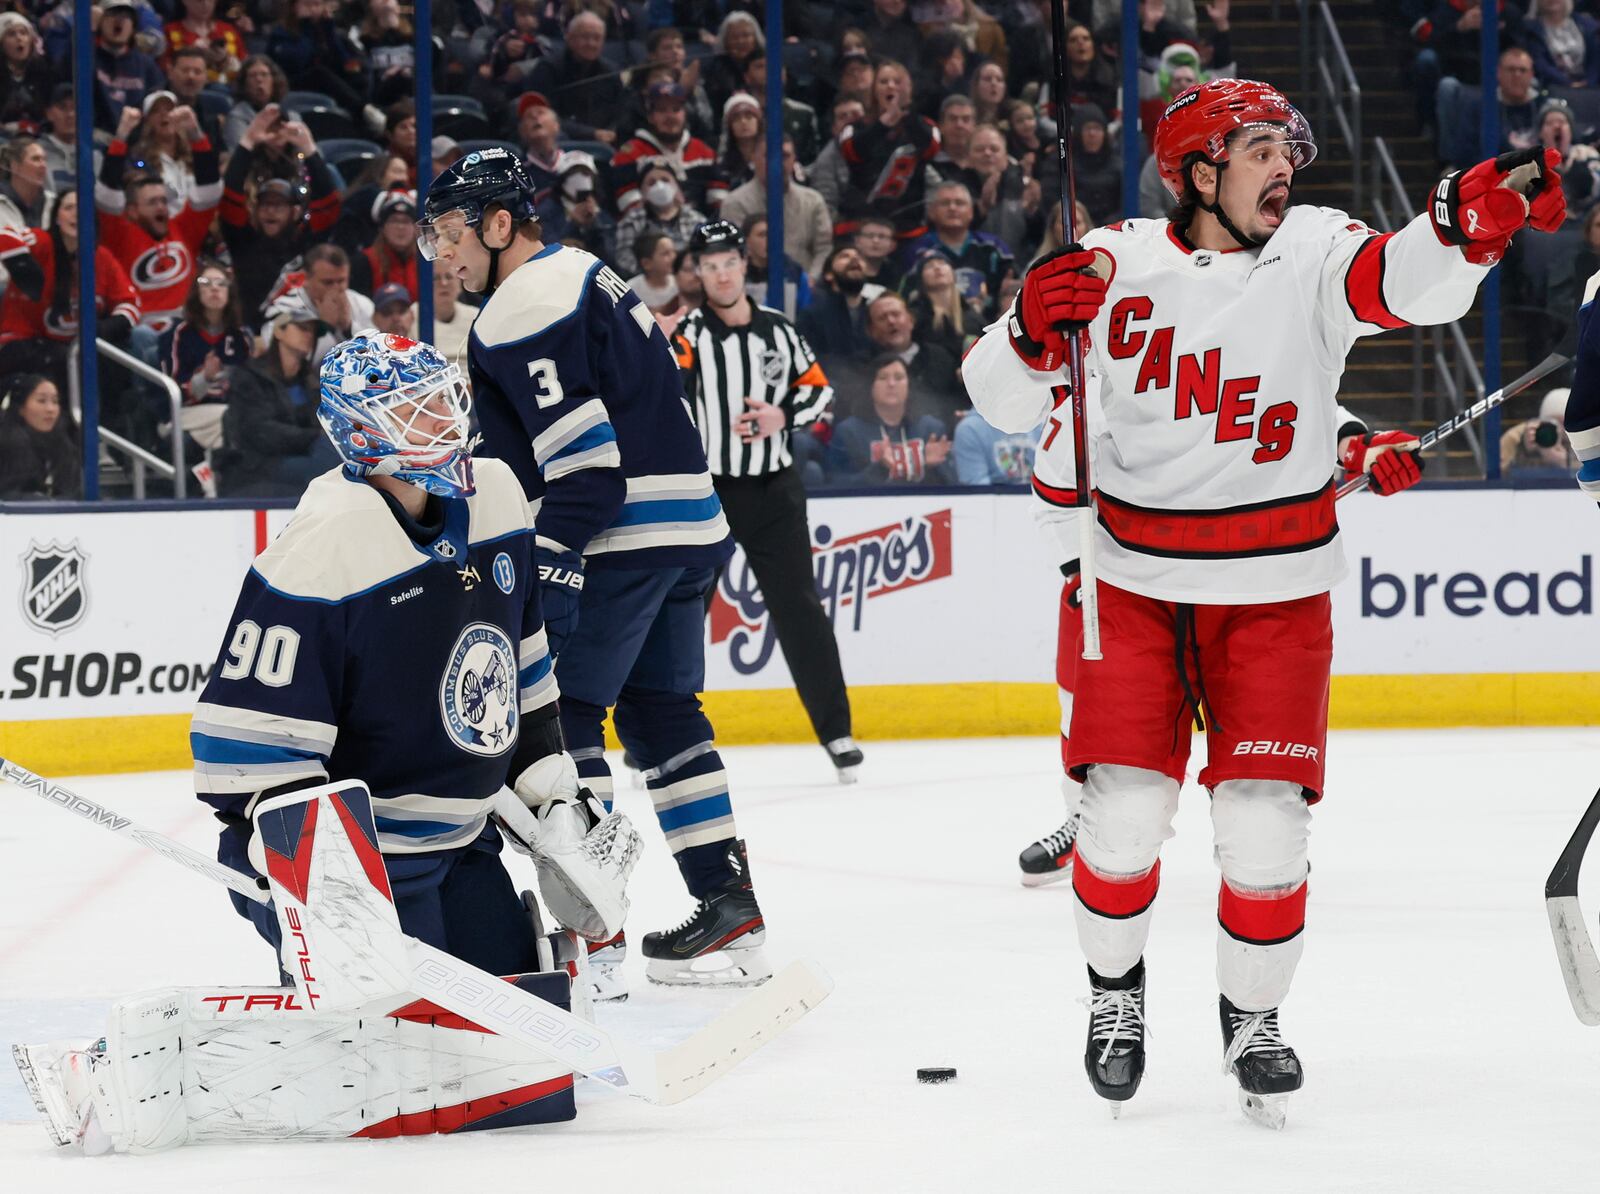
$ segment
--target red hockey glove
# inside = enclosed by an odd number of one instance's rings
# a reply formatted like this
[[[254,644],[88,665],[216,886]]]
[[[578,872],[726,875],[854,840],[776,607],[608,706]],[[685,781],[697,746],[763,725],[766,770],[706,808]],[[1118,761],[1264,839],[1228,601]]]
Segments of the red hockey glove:
[[[1350,437],[1340,459],[1348,480],[1365,473],[1369,474],[1369,486],[1372,491],[1384,497],[1413,486],[1422,477],[1423,463],[1419,450],[1420,439],[1403,431],[1386,431]]]
[[[1462,172],[1452,172],[1436,183],[1427,206],[1436,235],[1442,243],[1461,247],[1467,259],[1476,264],[1492,264],[1502,257],[1513,234],[1528,223],[1539,231],[1552,232],[1559,228],[1566,217],[1566,203],[1559,173],[1560,155],[1556,150],[1534,147],[1502,154]]]
[[[1008,323],[1013,348],[1031,369],[1052,373],[1065,363],[1071,334],[1081,330],[1096,316],[1105,298],[1109,279],[1085,271],[1096,264],[1096,254],[1074,244],[1048,254],[1029,268]]]

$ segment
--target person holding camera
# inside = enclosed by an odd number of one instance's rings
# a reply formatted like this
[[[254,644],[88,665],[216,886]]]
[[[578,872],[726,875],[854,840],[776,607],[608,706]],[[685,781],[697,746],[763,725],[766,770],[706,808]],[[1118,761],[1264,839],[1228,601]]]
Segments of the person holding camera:
[[[1578,467],[1578,460],[1568,442],[1565,432],[1565,415],[1570,389],[1565,386],[1549,390],[1543,398],[1537,417],[1511,426],[1501,435],[1500,450],[1503,470],[1554,469],[1569,471]]]

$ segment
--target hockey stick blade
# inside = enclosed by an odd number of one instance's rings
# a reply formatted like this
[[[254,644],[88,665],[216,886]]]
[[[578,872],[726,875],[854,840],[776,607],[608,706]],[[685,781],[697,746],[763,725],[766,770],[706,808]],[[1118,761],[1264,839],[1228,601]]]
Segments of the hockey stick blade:
[[[1559,353],[1552,353],[1531,369],[1511,382],[1432,428],[1421,436],[1418,451],[1425,451],[1441,440],[1523,392],[1551,373],[1569,363],[1570,358]],[[1336,491],[1336,499],[1368,488],[1371,475],[1364,472],[1339,485]]]
[[[1545,889],[1545,901],[1558,959],[1570,1002],[1579,1020],[1586,1025],[1600,1025],[1600,960],[1584,921],[1578,898],[1578,881],[1582,860],[1600,821],[1600,792],[1597,792],[1547,878]]]

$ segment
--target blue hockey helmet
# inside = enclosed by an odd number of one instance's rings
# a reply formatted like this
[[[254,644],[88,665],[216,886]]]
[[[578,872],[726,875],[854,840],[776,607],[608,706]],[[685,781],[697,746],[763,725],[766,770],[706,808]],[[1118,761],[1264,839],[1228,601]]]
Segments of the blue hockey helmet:
[[[481,240],[481,220],[490,206],[501,206],[518,222],[537,218],[535,207],[535,186],[522,161],[504,147],[490,147],[466,155],[440,173],[429,186],[418,223],[417,247],[424,258],[431,261],[437,257],[435,221],[451,213],[460,212],[468,225],[476,229]]]
[[[345,462],[352,476],[392,476],[444,497],[462,497],[474,493],[470,447],[470,394],[460,371],[429,344],[369,328],[330,350],[320,368],[319,421]]]

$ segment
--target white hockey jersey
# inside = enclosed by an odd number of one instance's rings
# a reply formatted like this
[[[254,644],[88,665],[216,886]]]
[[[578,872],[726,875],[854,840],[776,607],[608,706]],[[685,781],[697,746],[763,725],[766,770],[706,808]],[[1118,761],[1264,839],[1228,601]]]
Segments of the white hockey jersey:
[[[1331,479],[1341,423],[1336,397],[1346,355],[1357,337],[1412,324],[1446,323],[1465,314],[1487,269],[1468,263],[1458,249],[1440,244],[1424,215],[1395,234],[1379,234],[1341,211],[1294,206],[1265,247],[1223,252],[1188,249],[1164,220],[1131,220],[1087,234],[1084,246],[1109,253],[1114,269],[1105,303],[1089,330],[1091,474],[1097,493],[1096,566],[1111,584],[1154,598],[1201,604],[1244,604],[1288,600],[1327,591],[1345,574]],[[1065,463],[1060,485],[1068,501],[1073,480],[1065,375],[1034,372],[1015,354],[1004,318],[989,327],[967,355],[962,372],[974,405],[991,424],[1008,432],[1045,424],[1040,447]],[[1052,452],[1054,436],[1068,441],[1065,453]]]

